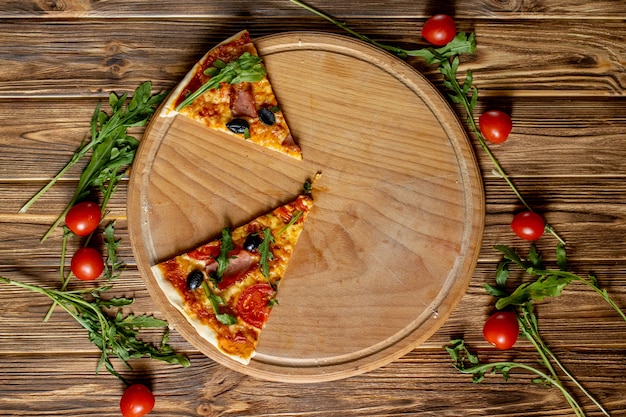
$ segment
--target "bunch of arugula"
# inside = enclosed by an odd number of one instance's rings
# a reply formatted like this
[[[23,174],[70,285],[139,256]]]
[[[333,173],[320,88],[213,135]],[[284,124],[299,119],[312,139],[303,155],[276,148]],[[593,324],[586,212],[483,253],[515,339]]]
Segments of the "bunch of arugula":
[[[42,238],[42,242],[47,239],[63,220],[70,208],[87,197],[94,188],[100,188],[103,193],[103,201],[100,207],[105,208],[110,197],[115,192],[120,181],[125,174],[123,168],[132,163],[139,141],[135,138],[127,134],[128,129],[136,127],[145,126],[158,106],[165,97],[165,93],[155,95],[151,95],[151,82],[144,82],[136,88],[131,100],[127,104],[128,92],[118,97],[114,92],[109,95],[109,104],[111,108],[111,116],[102,110],[99,102],[93,114],[90,125],[90,140],[84,140],[68,162],[51,181],[37,193],[20,209],[18,213],[24,213],[61,178],[75,165],[91,152],[91,156],[88,164],[83,170],[74,193],[66,207]]]
[[[488,293],[496,298],[496,309],[511,309],[516,313],[521,335],[533,345],[539,354],[540,363],[547,371],[538,370],[538,368],[514,361],[503,362],[481,363],[476,355],[470,352],[462,339],[453,340],[446,349],[451,356],[455,368],[464,373],[473,375],[474,382],[481,382],[487,372],[500,373],[507,380],[512,369],[517,368],[529,371],[539,377],[532,382],[556,387],[561,391],[577,416],[585,416],[580,405],[559,378],[556,368],[560,369],[566,377],[606,415],[609,415],[599,402],[590,394],[564,366],[544,341],[539,331],[538,318],[534,309],[534,304],[550,297],[558,297],[569,284],[578,282],[587,286],[599,295],[626,321],[626,316],[611,298],[606,290],[599,287],[597,279],[592,274],[585,277],[566,271],[567,263],[567,255],[564,245],[558,244],[556,248],[556,261],[558,269],[550,269],[545,267],[541,256],[534,245],[530,246],[527,259],[523,259],[514,249],[503,245],[496,246],[497,250],[503,254],[503,258],[499,264],[496,273],[495,285],[485,284],[484,286]],[[519,267],[530,279],[520,284],[511,292],[507,289],[507,281],[510,275],[509,268],[512,265]]]
[[[113,298],[106,300],[102,298],[102,294],[111,289],[111,284],[94,288],[68,291],[64,288],[60,289],[49,289],[0,276],[0,282],[32,291],[46,296],[53,301],[53,306],[59,305],[83,327],[87,330],[89,340],[102,351],[96,369],[96,375],[103,366],[113,375],[126,382],[122,376],[116,371],[111,360],[112,356],[119,358],[123,364],[132,369],[128,361],[135,358],[147,357],[186,367],[190,364],[188,358],[183,355],[175,353],[168,341],[168,333],[166,329],[158,346],[143,341],[138,338],[139,330],[146,328],[168,328],[168,322],[145,315],[135,316],[131,314],[124,316],[120,308],[133,304],[134,300],[129,298]],[[113,222],[105,228],[105,244],[107,248],[106,277],[107,283],[119,277],[125,265],[117,256],[119,241],[114,239]]]
[[[166,330],[158,347],[138,339],[140,329],[151,328],[166,328],[168,322],[144,315],[136,316],[131,314],[124,316],[120,308],[132,304],[134,299],[118,298],[103,299],[102,295],[112,288],[111,282],[119,278],[126,265],[118,256],[119,240],[115,240],[114,221],[105,224],[103,232],[106,250],[105,267],[102,279],[108,284],[96,288],[66,291],[73,273],[65,271],[65,265],[68,241],[73,235],[65,225],[63,231],[59,272],[62,284],[60,289],[49,289],[0,276],[1,282],[39,293],[49,297],[53,302],[44,319],[46,322],[58,304],[88,331],[88,339],[102,351],[96,370],[97,374],[103,366],[113,375],[124,380],[111,363],[111,357],[117,357],[130,368],[128,361],[134,358],[147,357],[189,367],[189,360],[183,355],[176,354],[168,343],[168,331]],[[95,189],[102,193],[101,211],[105,214],[107,205],[125,174],[125,169],[133,162],[139,141],[127,133],[129,129],[146,125],[158,106],[165,97],[165,93],[151,95],[151,82],[144,82],[137,87],[130,99],[128,93],[119,96],[111,92],[109,97],[110,115],[101,109],[100,102],[96,107],[90,123],[90,135],[80,145],[63,169],[21,208],[20,214],[26,211],[75,165],[89,157],[89,161],[83,170],[73,195],[65,208],[41,239],[43,242],[58,227],[71,207],[84,199]],[[88,245],[92,234],[82,244]]]

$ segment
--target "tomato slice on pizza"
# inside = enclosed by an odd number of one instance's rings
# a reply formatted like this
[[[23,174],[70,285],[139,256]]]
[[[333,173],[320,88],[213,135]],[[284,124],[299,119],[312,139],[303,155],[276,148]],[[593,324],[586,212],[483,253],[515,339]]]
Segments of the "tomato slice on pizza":
[[[155,265],[152,270],[159,285],[169,300],[195,328],[198,333],[224,354],[244,364],[248,363],[255,353],[261,331],[269,317],[271,309],[275,302],[278,286],[284,275],[308,214],[313,206],[313,200],[309,193],[304,193],[293,201],[232,230],[223,229],[221,237],[171,259]]]
[[[172,116],[180,114],[197,121],[210,128],[243,138],[298,159],[303,159],[300,147],[296,144],[268,79],[265,67],[252,41],[248,32],[244,30],[219,44],[205,54],[193,67],[172,93],[164,105],[162,116]]]

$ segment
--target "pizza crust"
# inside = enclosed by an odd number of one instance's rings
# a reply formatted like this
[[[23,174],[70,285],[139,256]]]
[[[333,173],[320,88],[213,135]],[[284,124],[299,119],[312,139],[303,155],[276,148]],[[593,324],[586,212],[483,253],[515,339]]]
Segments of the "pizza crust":
[[[183,299],[174,286],[166,279],[158,265],[154,265],[151,269],[157,283],[170,302],[185,318],[194,328],[199,335],[206,340],[223,354],[246,366],[255,355],[255,351],[247,358],[231,354],[220,348],[215,330],[201,321],[194,315],[189,313],[185,308]]]

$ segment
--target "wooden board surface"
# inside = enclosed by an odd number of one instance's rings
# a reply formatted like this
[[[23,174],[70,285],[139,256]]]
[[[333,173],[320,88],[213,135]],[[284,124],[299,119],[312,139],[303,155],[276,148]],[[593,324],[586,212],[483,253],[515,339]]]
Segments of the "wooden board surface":
[[[428,16],[441,12],[453,13],[459,30],[477,33],[477,54],[462,56],[459,76],[471,69],[480,94],[475,116],[492,107],[508,111],[514,120],[509,141],[491,148],[531,206],[544,215],[567,241],[570,270],[580,274],[593,273],[621,307],[626,306],[626,277],[624,239],[626,224],[626,104],[624,0],[535,0],[444,2],[401,0],[392,2],[311,0],[307,2],[375,40],[414,49],[425,45],[418,32]],[[141,81],[152,80],[155,92],[172,88],[203,52],[226,36],[247,27],[257,37],[292,30],[343,31],[283,0],[231,1],[220,0],[168,1],[11,0],[0,4],[0,144],[0,275],[55,288],[59,287],[60,232],[41,245],[38,240],[72,196],[82,165],[75,167],[26,214],[16,214],[22,204],[62,168],[89,129],[89,120],[99,100],[105,110],[108,93],[132,92]],[[359,376],[316,384],[289,384],[250,377],[215,363],[173,331],[170,338],[176,350],[189,355],[193,366],[185,369],[151,360],[132,360],[133,369],[118,368],[128,380],[149,383],[157,399],[150,416],[284,417],[373,416],[467,417],[572,416],[571,408],[557,390],[531,383],[532,376],[523,371],[512,372],[508,381],[491,374],[479,385],[451,367],[449,355],[441,348],[451,339],[462,336],[483,361],[510,360],[537,366],[537,353],[529,342],[521,339],[511,351],[495,352],[481,336],[483,323],[494,308],[482,285],[493,282],[499,255],[492,246],[503,243],[526,253],[529,245],[512,234],[508,223],[522,207],[502,179],[493,174],[491,161],[474,141],[485,187],[485,228],[479,262],[467,292],[449,319],[428,341],[394,362]],[[99,352],[76,321],[59,310],[48,324],[40,322],[50,304],[45,297],[0,285],[0,416],[38,416],[46,415],[118,417],[123,384],[105,372],[94,374]],[[616,417],[626,410],[626,325],[601,299],[581,285],[573,285],[560,297],[536,305],[541,332],[567,369]],[[163,316],[146,290],[131,251],[126,218],[127,183],[123,183],[109,205],[120,242],[120,256],[129,265],[110,293],[114,296],[135,296],[136,302],[125,311]],[[418,59],[407,60],[444,93],[438,69]],[[548,265],[554,265],[554,240],[548,236],[536,242]],[[589,417],[603,415],[592,402],[571,386]],[[92,284],[72,281],[72,289]],[[133,133],[141,140],[143,130]],[[466,114],[456,109],[462,121]]]
[[[310,382],[348,377],[388,363],[422,343],[441,326],[465,292],[477,260],[483,230],[483,195],[476,164],[467,139],[456,117],[434,88],[419,74],[399,60],[362,43],[341,36],[312,33],[290,33],[263,38],[255,42],[267,66],[269,78],[305,157],[301,162],[237,138],[211,131],[185,117],[155,118],[147,130],[134,167],[128,201],[129,228],[136,259],[154,299],[180,333],[198,349],[219,362],[241,372],[267,379],[291,382]],[[318,172],[322,173],[313,190],[316,202],[279,291],[279,302],[262,333],[256,358],[246,367],[226,358],[205,342],[169,303],[149,271],[152,265],[219,236],[222,227],[235,227],[296,197],[304,182]]]

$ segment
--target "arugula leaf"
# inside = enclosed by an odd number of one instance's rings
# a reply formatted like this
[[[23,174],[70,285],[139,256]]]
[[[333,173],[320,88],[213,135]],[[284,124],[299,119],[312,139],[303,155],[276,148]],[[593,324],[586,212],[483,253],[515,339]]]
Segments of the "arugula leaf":
[[[504,258],[509,260],[513,262],[524,269],[528,268],[521,258],[514,249],[504,245],[495,245],[495,249],[503,253]]]
[[[131,304],[134,300],[123,298],[116,298],[104,301],[99,295],[111,287],[103,287],[72,291],[64,291],[46,288],[10,279],[0,276],[0,282],[12,285],[44,295],[48,297],[60,306],[88,331],[88,339],[101,350],[101,355],[96,368],[96,375],[103,366],[113,375],[124,381],[123,377],[116,371],[111,361],[111,356],[117,357],[123,364],[132,369],[128,361],[133,358],[147,357],[186,367],[190,365],[189,359],[184,355],[176,354],[173,349],[167,342],[167,331],[164,336],[159,347],[138,339],[138,331],[143,328],[162,328],[167,326],[167,322],[146,315],[138,316],[129,315],[124,316],[120,310],[111,316],[107,311],[112,308],[118,308]]]
[[[297,210],[292,213],[292,217],[289,223],[282,228],[279,232],[277,236],[277,237],[281,235],[290,227],[297,222],[304,212],[303,211]]]
[[[125,267],[125,263],[119,259],[117,251],[121,240],[116,240],[114,233],[114,227],[115,223],[113,220],[104,227],[104,239],[107,253],[103,277],[108,281],[118,279]]]
[[[510,273],[508,267],[510,261],[505,259],[500,262],[497,268],[496,273],[496,283],[499,288],[504,288],[509,277]]]
[[[197,90],[189,95],[176,107],[176,111],[179,111],[192,103],[200,96],[206,92],[213,89],[219,88],[222,83],[232,84],[236,84],[244,82],[256,82],[261,80],[267,74],[260,57],[252,55],[248,52],[244,52],[237,60],[225,64],[221,61],[217,60],[213,63],[215,66],[205,70],[205,74],[212,77]]]
[[[209,302],[218,321],[226,325],[232,325],[237,323],[236,317],[226,313],[220,313],[219,306],[225,304],[223,300],[220,296],[213,293],[209,287],[207,282],[203,280],[202,287]]]
[[[563,289],[574,279],[571,277],[565,277],[554,275],[542,275],[535,281],[531,283],[526,283],[519,285],[509,297],[501,298],[496,302],[496,309],[502,309],[510,305],[522,305],[530,301],[540,301],[547,297],[555,297],[561,295]]]
[[[535,245],[531,243],[529,250],[528,259],[533,268],[539,269],[543,269],[542,257],[541,256],[537,250]]]
[[[565,270],[567,266],[567,254],[565,248],[563,244],[559,243],[556,248],[556,261],[558,266],[561,271]]]
[[[103,212],[108,198],[112,193],[122,176],[118,174],[122,167],[131,163],[139,142],[125,132],[130,128],[146,125],[158,106],[165,97],[166,93],[151,95],[151,83],[147,81],[137,87],[130,102],[124,107],[128,96],[128,92],[118,97],[112,92],[109,97],[109,104],[112,110],[111,116],[101,110],[100,102],[96,107],[90,123],[90,140],[84,140],[64,168],[45,186],[37,193],[20,209],[18,213],[24,213],[71,168],[91,152],[91,156],[89,162],[82,172],[76,189],[69,203],[41,239],[42,243],[58,227],[71,207],[86,197],[92,187],[103,187],[108,183],[105,193],[106,199],[101,205]]]
[[[497,285],[493,286],[487,283],[483,284],[483,286],[488,293],[493,296],[497,298],[501,298],[505,297],[509,295],[506,289],[506,283],[510,275],[509,266],[511,262],[510,260],[505,258],[497,266],[495,280],[496,284]]]
[[[222,235],[220,249],[220,253],[216,259],[218,266],[216,273],[218,283],[222,279],[224,274],[228,267],[230,258],[228,255],[234,248],[234,245],[232,241],[231,233],[229,228],[223,228],[222,231]]]
[[[272,242],[274,242],[274,238],[271,232],[270,228],[265,228],[263,232],[263,239],[261,243],[258,248],[259,254],[262,256],[260,261],[262,269],[263,274],[273,288],[273,284],[269,280],[269,261],[273,260],[273,255],[270,248]]]

